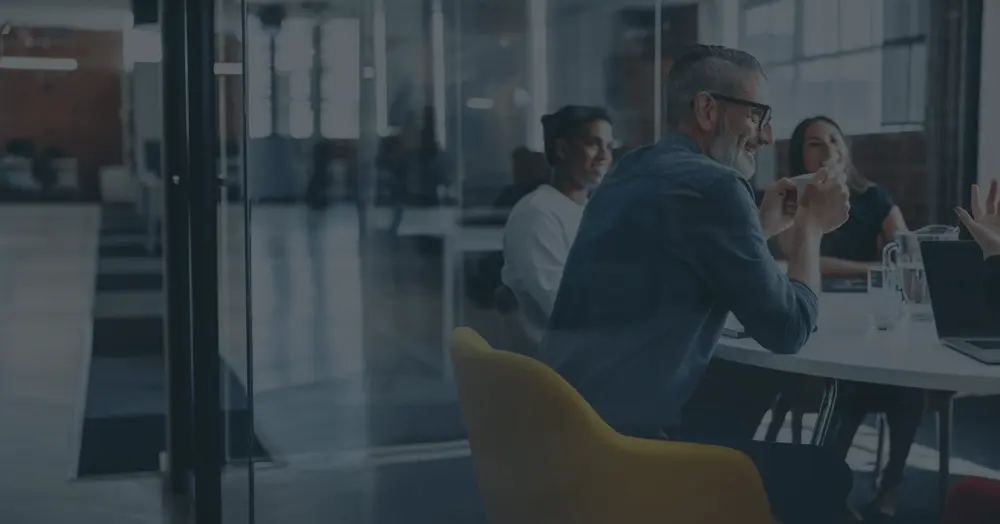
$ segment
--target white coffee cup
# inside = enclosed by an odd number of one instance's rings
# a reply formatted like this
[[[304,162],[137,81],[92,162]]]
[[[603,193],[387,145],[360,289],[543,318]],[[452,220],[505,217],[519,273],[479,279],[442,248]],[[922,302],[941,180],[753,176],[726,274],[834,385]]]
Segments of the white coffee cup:
[[[799,201],[804,191],[806,186],[814,174],[804,174],[788,178],[795,184],[795,190],[794,195],[789,195],[785,198],[790,201]]]
[[[802,194],[806,186],[811,179],[814,175],[811,173],[807,174],[804,174],[792,177],[789,179],[795,184],[798,194],[801,195]]]

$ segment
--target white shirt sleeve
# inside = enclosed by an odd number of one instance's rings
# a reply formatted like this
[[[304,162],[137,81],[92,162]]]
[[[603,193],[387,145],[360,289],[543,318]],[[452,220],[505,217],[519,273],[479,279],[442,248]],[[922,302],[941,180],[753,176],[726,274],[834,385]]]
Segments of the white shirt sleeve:
[[[512,215],[505,230],[504,247],[505,264],[510,264],[518,282],[504,282],[517,292],[527,293],[540,307],[547,318],[551,314],[568,254],[568,250],[562,225],[552,212],[536,208],[529,213]]]

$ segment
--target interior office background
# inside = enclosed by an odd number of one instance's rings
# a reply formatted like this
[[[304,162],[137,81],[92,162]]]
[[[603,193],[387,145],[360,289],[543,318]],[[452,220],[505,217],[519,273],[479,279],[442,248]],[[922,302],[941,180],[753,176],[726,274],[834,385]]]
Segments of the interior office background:
[[[431,231],[396,238],[390,173],[379,170],[379,154],[412,123],[433,145],[441,176],[404,211],[403,228],[419,211],[459,207],[480,215],[514,179],[513,149],[542,150],[539,117],[567,103],[599,104],[612,110],[621,153],[655,139],[662,130],[660,87],[679,48],[696,41],[748,49],[766,63],[775,105],[776,146],[761,159],[758,186],[786,173],[787,138],[798,119],[822,113],[837,119],[851,137],[857,166],[895,195],[911,227],[949,221],[969,174],[995,178],[989,147],[1000,137],[997,52],[1000,6],[983,1],[980,63],[962,63],[963,42],[960,2],[940,0],[708,0],[696,2],[529,0],[377,0],[305,4],[248,2],[245,31],[236,3],[219,3],[217,14],[217,79],[220,174],[228,187],[219,226],[220,353],[226,365],[227,463],[222,503],[228,521],[273,521],[412,522],[477,518],[474,483],[443,350],[448,323],[467,322],[488,334],[493,327],[487,297],[476,289],[489,280],[490,252],[469,252],[448,263],[447,245]],[[0,2],[5,63],[0,63],[0,138],[5,148],[4,209],[5,259],[13,261],[39,241],[38,253],[63,259],[41,278],[43,262],[6,263],[9,307],[0,404],[13,421],[0,436],[6,480],[0,487],[7,522],[59,521],[69,515],[108,522],[155,521],[165,509],[156,475],[164,445],[150,414],[162,413],[166,390],[154,361],[162,356],[163,280],[115,277],[118,257],[152,261],[134,274],[155,275],[160,256],[163,121],[162,52],[157,24],[138,23],[127,1],[103,0],[84,7],[60,0]],[[97,344],[128,344],[94,337],[109,325],[128,326],[127,336],[161,348],[158,354],[106,356]],[[30,161],[48,150],[56,160],[55,184],[41,182]],[[88,326],[52,340],[55,321]],[[1000,465],[969,459],[968,471],[988,474]],[[102,225],[121,220],[127,235],[109,234]],[[974,115],[963,105],[976,90],[980,95]],[[970,87],[967,72],[977,69],[980,85]],[[116,242],[130,256],[114,257]],[[53,274],[67,284],[53,290]],[[119,283],[102,291],[101,280]]]

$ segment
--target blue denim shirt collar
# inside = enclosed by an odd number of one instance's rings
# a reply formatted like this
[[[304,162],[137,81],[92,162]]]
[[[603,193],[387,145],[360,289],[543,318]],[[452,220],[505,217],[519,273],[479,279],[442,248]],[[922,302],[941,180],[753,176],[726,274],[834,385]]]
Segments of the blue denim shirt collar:
[[[704,154],[703,150],[692,138],[685,134],[677,131],[667,131],[658,142],[658,145],[670,147],[681,147],[695,153]]]

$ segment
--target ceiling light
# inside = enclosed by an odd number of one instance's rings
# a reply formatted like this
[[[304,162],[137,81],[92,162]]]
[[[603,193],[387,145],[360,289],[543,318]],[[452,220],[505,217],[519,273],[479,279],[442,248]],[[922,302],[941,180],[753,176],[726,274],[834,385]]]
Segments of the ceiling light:
[[[5,56],[0,59],[0,68],[5,69],[30,70],[61,71],[72,71],[78,69],[78,64],[77,60],[70,58],[25,57],[15,56]]]

